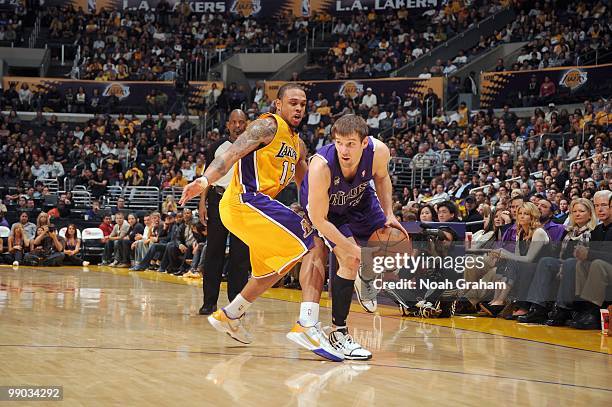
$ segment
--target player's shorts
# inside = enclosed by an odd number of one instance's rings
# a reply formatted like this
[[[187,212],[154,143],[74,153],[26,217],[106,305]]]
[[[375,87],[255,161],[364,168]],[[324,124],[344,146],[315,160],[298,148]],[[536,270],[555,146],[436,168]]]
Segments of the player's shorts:
[[[369,239],[374,232],[384,227],[386,221],[386,217],[374,192],[370,194],[365,194],[359,206],[354,208],[351,208],[342,215],[337,215],[333,213],[328,214],[328,219],[346,238],[353,237],[359,245],[366,245]],[[336,246],[334,243],[324,238],[326,244],[332,248]]]
[[[313,230],[309,221],[303,218],[281,203],[262,193],[245,193],[238,195],[225,192],[219,206],[221,220],[226,228],[240,239],[249,247],[252,276],[256,278],[261,278],[277,273],[281,275],[286,273],[306,254],[313,244]]]

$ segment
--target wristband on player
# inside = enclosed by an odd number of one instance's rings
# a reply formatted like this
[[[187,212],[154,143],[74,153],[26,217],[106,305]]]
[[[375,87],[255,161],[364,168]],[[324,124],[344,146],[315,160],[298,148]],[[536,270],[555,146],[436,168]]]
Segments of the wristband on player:
[[[199,179],[198,177],[198,182],[203,189],[206,189],[209,185],[209,183],[207,177],[203,175]]]

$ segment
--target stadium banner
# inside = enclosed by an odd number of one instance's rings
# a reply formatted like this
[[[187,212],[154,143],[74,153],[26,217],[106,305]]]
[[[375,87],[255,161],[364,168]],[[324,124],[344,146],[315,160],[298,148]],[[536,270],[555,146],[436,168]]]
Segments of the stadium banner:
[[[434,93],[442,100],[444,95],[444,78],[440,77],[434,77],[429,79],[407,78],[371,79],[361,80],[357,79],[339,80],[305,81],[299,82],[306,90],[310,99],[314,99],[318,93],[322,93],[327,100],[334,100],[334,94],[337,93],[342,96],[354,98],[361,92],[365,92],[366,88],[372,88],[373,93],[379,97],[383,91],[386,96],[390,96],[393,91],[396,91],[398,96],[403,99],[406,92],[410,97],[422,100],[429,88],[432,88]],[[283,81],[265,81],[265,93],[269,100],[274,100],[280,87],[287,82]]]
[[[52,89],[56,89],[62,98],[69,88],[76,93],[81,86],[89,98],[93,93],[94,89],[98,89],[101,99],[102,106],[109,97],[115,96],[119,106],[138,107],[146,111],[146,98],[154,89],[158,95],[163,93],[167,98],[168,107],[172,105],[180,95],[175,86],[174,82],[166,81],[155,82],[139,81],[113,81],[77,80],[53,78],[20,77],[3,76],[3,89],[8,89],[13,83],[18,91],[23,84],[27,84],[32,91],[40,91],[44,94],[48,94]],[[209,82],[194,82],[189,83],[187,96],[190,108],[197,108],[208,94],[215,83],[218,89],[222,90],[224,86],[223,81]]]
[[[228,12],[245,17],[266,18],[274,18],[283,15],[292,14],[296,16],[308,17],[316,13],[323,13],[331,15],[338,15],[362,11],[372,10],[382,12],[389,10],[398,10],[402,8],[413,10],[426,11],[444,6],[447,0],[220,0],[200,1],[188,0],[189,6],[194,13],[218,13],[222,14]],[[123,9],[142,10],[155,9],[161,0],[48,0],[45,5],[53,5],[58,6],[71,5],[91,13],[102,9],[111,10],[119,10]],[[176,9],[183,0],[167,0],[172,9]]]
[[[512,106],[521,106],[520,95],[525,95],[532,77],[537,78],[538,88],[548,76],[557,89],[555,95],[547,98],[545,102],[555,102],[559,104],[576,103],[601,97],[608,98],[612,93],[612,64],[605,64],[596,66],[579,66],[550,68],[539,70],[488,72],[482,73],[480,78],[481,102],[480,106],[484,109],[493,108],[502,108],[506,103]]]

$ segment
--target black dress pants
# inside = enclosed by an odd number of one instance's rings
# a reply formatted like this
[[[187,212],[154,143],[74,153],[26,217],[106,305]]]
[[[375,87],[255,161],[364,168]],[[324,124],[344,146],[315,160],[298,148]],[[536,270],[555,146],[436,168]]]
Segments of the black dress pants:
[[[248,281],[250,267],[249,250],[247,245],[226,229],[221,220],[219,212],[219,203],[222,196],[212,187],[208,193],[208,225],[207,246],[204,263],[203,288],[205,306],[216,306],[218,299],[225,259],[227,237],[230,236],[230,250],[227,276],[228,298],[231,302],[241,291]]]

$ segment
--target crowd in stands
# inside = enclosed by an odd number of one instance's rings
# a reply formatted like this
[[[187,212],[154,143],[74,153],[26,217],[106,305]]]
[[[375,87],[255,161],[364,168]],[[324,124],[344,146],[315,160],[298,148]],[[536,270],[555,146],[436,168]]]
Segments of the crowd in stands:
[[[563,66],[582,65],[589,63],[601,62],[610,57],[611,46],[610,25],[612,10],[603,2],[589,2],[578,0],[558,1],[526,2],[517,1],[511,2],[518,17],[501,30],[495,30],[491,36],[481,36],[479,42],[473,48],[460,50],[457,56],[447,61],[437,60],[433,66],[425,68],[419,77],[426,78],[433,76],[450,76],[465,64],[471,62],[477,57],[501,44],[527,41],[516,61],[505,62],[501,58],[492,70],[497,72],[511,70],[515,71],[540,69]],[[469,81],[463,85],[467,93],[477,93],[471,91]],[[498,11],[499,7],[492,5],[488,12]],[[598,51],[598,61],[595,60],[595,51]]]
[[[335,19],[332,31],[333,43],[323,61],[323,66],[329,67],[329,79],[365,78],[372,77],[386,77],[391,72],[416,59],[498,10],[507,2],[499,1],[466,1],[449,1],[445,7],[429,11],[417,18],[405,8],[389,13],[376,13],[372,11],[352,14],[348,17]],[[432,73],[442,75],[442,70],[438,72],[432,68]]]
[[[46,7],[42,22],[50,28],[49,36],[53,39],[68,39],[80,47],[80,78],[99,80],[139,80],[152,81],[157,80],[174,81],[183,71],[185,64],[198,59],[203,62],[205,56],[217,58],[219,52],[227,56],[247,50],[251,52],[287,52],[289,41],[308,34],[308,20],[293,17],[289,15],[264,21],[251,18],[241,18],[220,14],[196,14],[191,11],[188,1],[179,3],[174,10],[167,1],[163,0],[158,3],[156,10],[104,10],[95,15],[87,14],[71,5],[59,7]]]
[[[501,38],[502,42],[515,42],[524,41],[528,42],[515,62],[504,65],[503,61],[498,62],[495,71],[512,70],[530,70],[561,66],[582,65],[588,62],[595,63],[594,51],[599,51],[599,63],[611,50],[611,31],[612,11],[606,3],[601,1],[593,2],[578,0],[560,2],[536,2],[534,6],[527,9],[522,9],[516,20],[494,38],[484,40],[492,45]]]
[[[26,7],[22,4],[7,4],[5,5],[0,5],[0,46],[4,46],[8,47],[15,46],[19,46],[26,42],[24,27],[25,19],[28,13]]]

